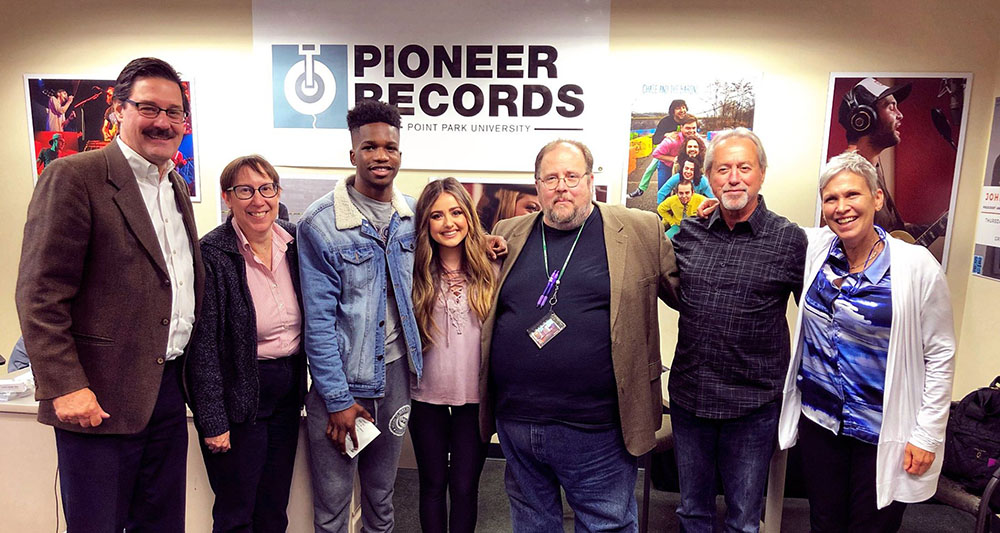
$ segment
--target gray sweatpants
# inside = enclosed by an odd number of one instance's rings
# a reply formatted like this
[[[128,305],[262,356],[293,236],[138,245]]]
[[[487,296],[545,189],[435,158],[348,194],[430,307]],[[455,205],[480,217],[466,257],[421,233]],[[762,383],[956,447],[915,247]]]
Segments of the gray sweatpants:
[[[386,365],[385,397],[376,399],[356,398],[357,402],[374,417],[381,434],[354,458],[341,454],[326,435],[328,412],[324,403],[314,387],[306,396],[307,424],[314,505],[314,524],[316,533],[339,533],[347,531],[355,471],[360,479],[363,532],[391,532],[394,524],[392,498],[399,458],[409,414],[409,372],[407,360],[403,358]]]

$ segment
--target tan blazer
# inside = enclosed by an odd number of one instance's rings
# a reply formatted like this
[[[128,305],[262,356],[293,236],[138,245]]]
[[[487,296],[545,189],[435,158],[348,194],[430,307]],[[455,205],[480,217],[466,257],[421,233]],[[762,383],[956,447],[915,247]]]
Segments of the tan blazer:
[[[657,304],[658,297],[671,303],[675,301],[678,276],[672,245],[665,237],[658,217],[653,213],[595,202],[602,215],[610,278],[611,296],[610,308],[612,359],[618,394],[618,403],[625,446],[632,455],[639,456],[655,446],[655,432],[661,424],[662,398],[660,382],[661,367]],[[497,289],[491,312],[483,323],[480,378],[480,429],[483,440],[489,439],[495,431],[494,403],[489,386],[489,359],[495,317]],[[500,221],[492,232],[503,237],[508,241],[508,256],[503,263],[499,276],[501,288],[522,249],[540,213]]]
[[[171,312],[171,289],[165,261],[134,175],[116,141],[101,149],[54,160],[40,176],[28,208],[16,292],[16,303],[26,347],[35,378],[40,422],[76,432],[111,434],[133,434],[146,427],[157,398],[162,374]],[[112,416],[95,429],[59,422],[50,403],[53,398],[90,386],[104,410]],[[169,174],[193,250],[197,318],[205,279],[188,189],[176,172]]]

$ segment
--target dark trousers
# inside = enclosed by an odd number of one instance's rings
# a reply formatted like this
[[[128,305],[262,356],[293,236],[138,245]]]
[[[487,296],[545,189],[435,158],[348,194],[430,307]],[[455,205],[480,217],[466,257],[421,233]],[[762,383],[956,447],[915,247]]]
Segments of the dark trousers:
[[[835,435],[802,415],[800,419],[798,445],[801,450],[805,484],[810,505],[810,524],[813,533],[839,532],[859,533],[864,532],[880,533],[899,531],[906,505],[895,501],[881,510],[876,508],[876,468],[877,446],[841,434]]]
[[[200,446],[211,486],[216,496],[213,508],[213,532],[284,532],[288,522],[286,515],[300,423],[300,405],[297,392],[298,377],[292,357],[259,361],[259,399],[256,420],[230,425],[230,451],[223,453],[212,454],[202,440]]]
[[[87,434],[55,429],[59,473],[63,506],[69,533],[120,533],[124,528],[130,533],[158,532],[173,533],[184,531],[186,475],[187,431],[186,413],[180,381],[181,364],[178,360],[165,363],[158,397],[150,421],[142,431],[131,435],[109,435]]]
[[[409,427],[419,474],[419,505],[421,529],[425,533],[450,532],[454,533],[473,532],[476,528],[479,483],[487,452],[487,444],[480,439],[478,422],[479,404],[456,406],[436,405],[412,400]],[[450,516],[447,510],[447,499],[450,495],[451,505]]]

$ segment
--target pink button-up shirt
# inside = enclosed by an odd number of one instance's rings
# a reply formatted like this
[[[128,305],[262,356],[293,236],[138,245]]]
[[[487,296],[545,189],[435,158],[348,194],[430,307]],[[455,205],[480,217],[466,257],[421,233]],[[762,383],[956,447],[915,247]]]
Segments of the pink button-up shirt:
[[[288,244],[293,240],[292,236],[277,224],[272,225],[272,254],[270,270],[256,257],[248,241],[234,218],[232,223],[240,243],[239,249],[246,263],[247,281],[255,310],[257,326],[258,359],[274,359],[291,355],[298,351],[302,326],[301,313],[292,281],[289,264],[285,259]]]

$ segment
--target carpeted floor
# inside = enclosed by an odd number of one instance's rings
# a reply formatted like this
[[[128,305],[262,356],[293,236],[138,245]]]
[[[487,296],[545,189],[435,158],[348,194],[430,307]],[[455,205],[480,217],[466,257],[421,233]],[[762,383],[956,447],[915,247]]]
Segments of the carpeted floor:
[[[484,469],[480,487],[478,531],[487,533],[511,531],[508,502],[503,486],[504,461],[497,459],[489,459]],[[943,505],[933,504],[916,504],[908,506],[901,531],[908,533],[967,533],[973,529],[975,521],[972,516]],[[417,505],[418,493],[417,471],[412,469],[400,469],[397,476],[394,495],[396,533],[420,533]],[[650,533],[675,532],[679,530],[674,511],[679,501],[679,494],[652,489],[650,501]],[[808,532],[808,502],[802,499],[789,498],[785,500],[782,518],[782,532]],[[641,510],[642,471],[640,471],[636,494]],[[571,517],[565,520],[565,531],[573,531]],[[720,497],[719,502],[720,517],[724,506]],[[715,531],[723,531],[720,522]]]

